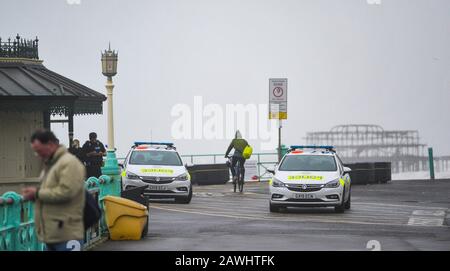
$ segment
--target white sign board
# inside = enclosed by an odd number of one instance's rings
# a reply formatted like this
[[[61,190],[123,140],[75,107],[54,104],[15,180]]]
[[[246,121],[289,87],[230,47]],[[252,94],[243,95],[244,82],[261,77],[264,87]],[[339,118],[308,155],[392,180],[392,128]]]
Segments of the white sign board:
[[[246,160],[245,165],[244,163],[245,170],[245,174],[244,179],[245,181],[256,180],[258,179],[255,179],[255,176],[258,177],[257,162],[256,160]]]
[[[278,79],[269,79],[269,119],[287,119],[287,78],[280,78]]]

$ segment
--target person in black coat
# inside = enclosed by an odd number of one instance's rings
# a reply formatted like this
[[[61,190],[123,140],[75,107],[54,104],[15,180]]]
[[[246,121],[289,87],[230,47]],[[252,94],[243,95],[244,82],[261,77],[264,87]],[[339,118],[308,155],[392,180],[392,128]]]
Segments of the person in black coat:
[[[68,151],[74,155],[84,164],[84,157],[82,148],[80,147],[80,143],[78,139],[74,139],[72,145],[68,150]]]
[[[84,159],[86,167],[87,173],[87,178],[92,177],[99,177],[103,174],[101,172],[101,168],[103,165],[103,157],[106,153],[106,150],[104,146],[101,142],[97,140],[97,134],[93,132],[89,134],[89,141],[86,141],[82,148],[83,153],[85,158]]]

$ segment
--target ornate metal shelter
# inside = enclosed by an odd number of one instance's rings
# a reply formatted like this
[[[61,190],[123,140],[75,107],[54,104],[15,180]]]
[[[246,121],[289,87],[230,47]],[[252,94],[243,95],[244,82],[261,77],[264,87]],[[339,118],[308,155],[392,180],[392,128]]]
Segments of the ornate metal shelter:
[[[85,114],[102,114],[102,103],[106,100],[106,96],[70,79],[48,69],[43,65],[43,61],[39,59],[38,52],[38,39],[30,40],[24,40],[18,34],[14,40],[10,38],[4,42],[0,37],[0,111],[27,112],[43,112],[44,127],[50,128],[50,122],[69,122],[69,141],[72,142],[73,136],[73,116]],[[68,118],[65,120],[51,121],[50,115],[64,115]]]

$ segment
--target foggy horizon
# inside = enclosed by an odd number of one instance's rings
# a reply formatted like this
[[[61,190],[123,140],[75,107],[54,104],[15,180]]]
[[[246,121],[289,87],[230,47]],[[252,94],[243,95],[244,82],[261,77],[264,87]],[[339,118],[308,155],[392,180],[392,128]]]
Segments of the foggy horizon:
[[[20,16],[15,12],[6,12],[0,18],[2,40],[18,35],[27,39],[39,37],[39,56],[47,68],[104,94],[106,78],[101,73],[100,53],[111,41],[111,48],[119,51],[118,72],[114,79],[114,118],[116,147],[120,156],[124,156],[133,142],[137,140],[174,141],[181,154],[224,153],[230,140],[173,140],[170,129],[176,118],[170,114],[176,104],[186,104],[192,108],[195,96],[201,96],[204,104],[218,104],[225,110],[225,104],[268,104],[268,78],[288,78],[288,119],[283,122],[282,141],[286,145],[303,143],[307,132],[328,131],[334,126],[344,124],[376,124],[387,130],[418,130],[423,143],[434,148],[435,155],[450,155],[450,128],[448,124],[450,93],[450,2],[443,0],[382,0],[380,4],[368,4],[367,0],[335,1],[316,0],[312,1],[175,1],[97,1],[81,0],[79,4],[70,4],[65,0],[45,0],[36,5],[30,0],[2,1],[2,10],[21,11]],[[84,142],[91,131],[97,132],[101,141],[107,145],[106,101],[101,115],[75,116],[74,137]],[[63,143],[68,143],[67,125],[55,124],[51,126]],[[259,140],[249,141],[259,152]]]

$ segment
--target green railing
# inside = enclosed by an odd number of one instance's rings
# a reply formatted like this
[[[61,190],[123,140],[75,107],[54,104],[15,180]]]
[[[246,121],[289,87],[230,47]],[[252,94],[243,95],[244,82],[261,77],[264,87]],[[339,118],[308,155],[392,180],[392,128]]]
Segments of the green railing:
[[[34,203],[30,201],[24,201],[21,196],[14,192],[5,192],[0,198],[0,251],[29,251],[44,250],[44,245],[38,242],[34,227]]]
[[[20,195],[14,192],[6,192],[0,198],[0,251],[41,251],[45,250],[45,245],[39,242],[35,233],[34,214],[34,202],[30,201],[24,201]],[[103,175],[98,178],[92,177],[85,181],[85,188],[97,199],[102,210],[102,217],[99,223],[86,231],[85,236],[84,249],[88,249],[99,241],[108,236],[108,231],[104,217],[103,198],[108,195],[120,196],[121,187],[120,180],[112,178],[106,175]]]

